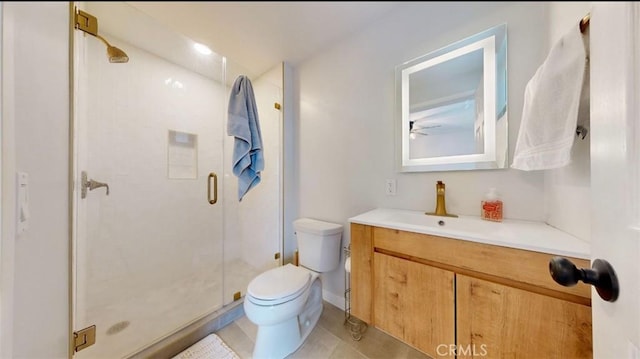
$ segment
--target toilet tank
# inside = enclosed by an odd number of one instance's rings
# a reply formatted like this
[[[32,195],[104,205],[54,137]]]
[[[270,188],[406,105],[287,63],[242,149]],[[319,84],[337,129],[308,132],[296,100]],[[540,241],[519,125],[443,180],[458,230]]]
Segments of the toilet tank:
[[[301,218],[294,221],[293,224],[297,239],[299,264],[316,272],[328,272],[334,270],[338,265],[340,257],[340,248],[343,226],[339,224],[321,221],[308,218]]]

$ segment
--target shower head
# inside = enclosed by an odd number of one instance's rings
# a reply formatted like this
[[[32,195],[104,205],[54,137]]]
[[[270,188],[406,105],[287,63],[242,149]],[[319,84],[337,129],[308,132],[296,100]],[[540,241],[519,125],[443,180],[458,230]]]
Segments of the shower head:
[[[109,60],[109,62],[114,63],[126,63],[130,60],[126,53],[122,50],[112,45],[108,42],[101,36],[97,34],[93,35],[101,40],[107,47],[107,53]]]
[[[111,45],[108,41],[98,34],[98,21],[96,17],[88,13],[76,8],[75,21],[75,28],[91,35],[101,40],[107,47],[107,53],[110,63],[128,63],[129,58],[124,51]]]
[[[126,53],[122,50],[118,48],[113,46],[109,46],[107,49],[107,53],[109,58],[110,63],[126,63],[130,60]]]

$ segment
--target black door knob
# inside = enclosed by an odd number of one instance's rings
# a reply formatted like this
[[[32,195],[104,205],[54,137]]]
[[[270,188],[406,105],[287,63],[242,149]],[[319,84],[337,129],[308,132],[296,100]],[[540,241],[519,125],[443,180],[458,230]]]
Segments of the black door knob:
[[[582,281],[587,284],[593,285],[602,299],[606,301],[613,302],[617,299],[619,292],[619,286],[616,274],[612,267],[607,261],[599,259],[594,260],[592,264],[592,269],[579,269],[568,259],[561,257],[553,257],[549,263],[549,270],[552,277],[556,282],[564,286],[572,286],[578,283],[578,281]]]

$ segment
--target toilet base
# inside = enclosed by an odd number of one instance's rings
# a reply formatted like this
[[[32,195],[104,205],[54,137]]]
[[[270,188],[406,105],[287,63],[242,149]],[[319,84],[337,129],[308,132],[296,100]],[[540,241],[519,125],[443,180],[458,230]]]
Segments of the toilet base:
[[[253,355],[253,359],[281,359],[296,351],[304,342],[317,323],[321,314],[323,309],[321,287],[321,282],[317,278],[312,285],[308,300],[300,314],[278,324],[267,326],[258,326],[258,330]]]
[[[294,352],[300,346],[300,330],[296,316],[284,322],[270,326],[259,326],[257,334],[256,341],[253,353],[253,358],[258,359],[281,359]]]

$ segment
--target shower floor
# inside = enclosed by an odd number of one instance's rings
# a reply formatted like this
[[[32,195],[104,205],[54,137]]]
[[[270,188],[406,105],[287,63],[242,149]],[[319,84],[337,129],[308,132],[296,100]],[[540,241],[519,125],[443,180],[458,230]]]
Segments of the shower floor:
[[[87,322],[96,325],[96,344],[79,352],[74,356],[80,359],[104,359],[124,358],[135,353],[156,341],[171,334],[179,329],[233,301],[233,293],[240,291],[244,295],[249,281],[260,272],[241,260],[234,260],[225,264],[226,280],[224,284],[224,293],[222,280],[213,278],[205,273],[200,273],[179,282],[171,283],[138,296],[122,296],[107,305],[88,307],[86,315]]]

